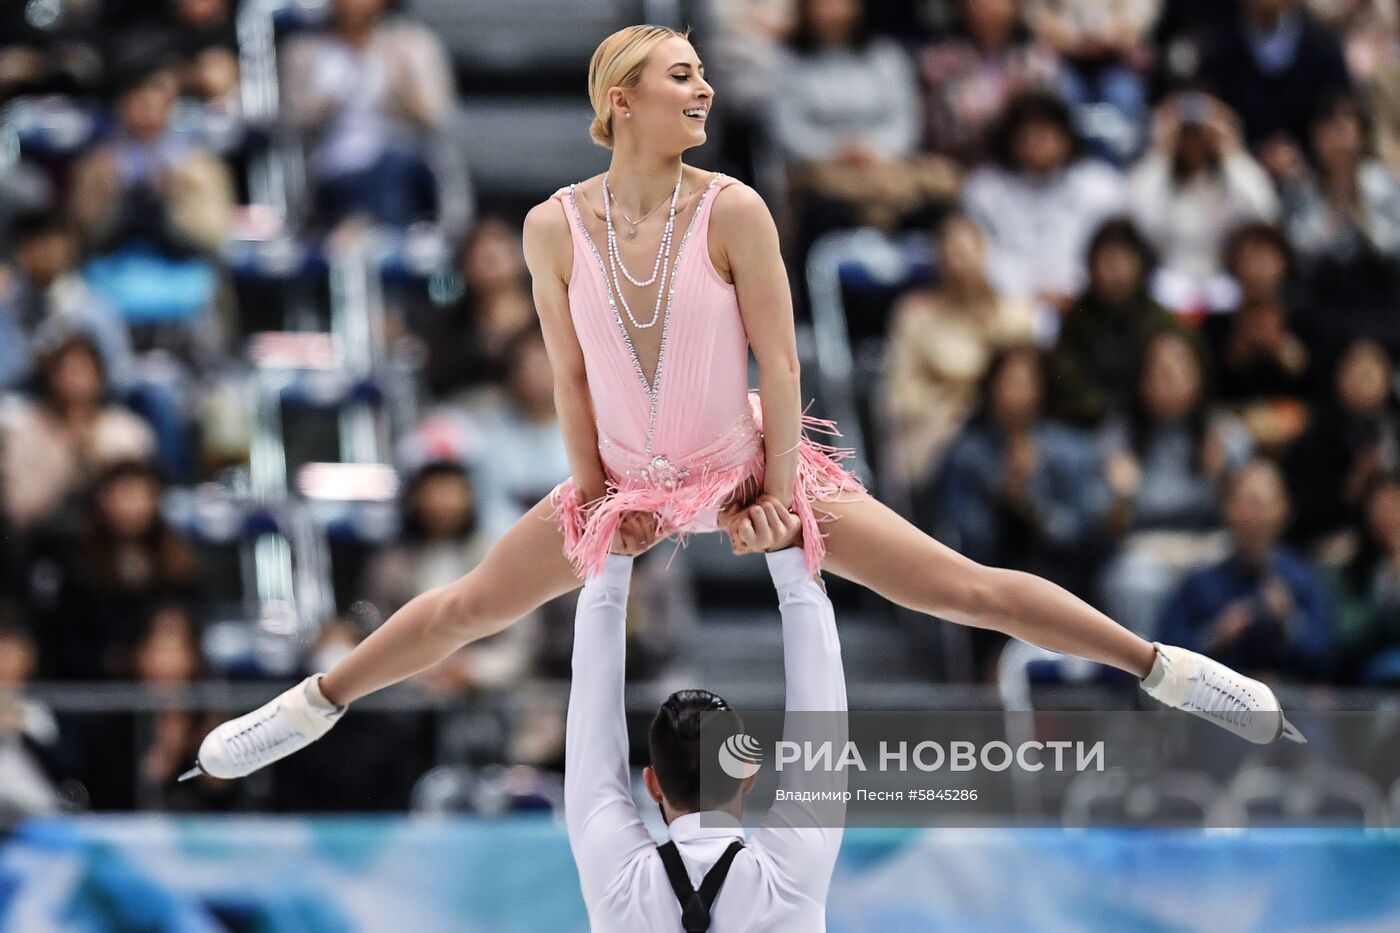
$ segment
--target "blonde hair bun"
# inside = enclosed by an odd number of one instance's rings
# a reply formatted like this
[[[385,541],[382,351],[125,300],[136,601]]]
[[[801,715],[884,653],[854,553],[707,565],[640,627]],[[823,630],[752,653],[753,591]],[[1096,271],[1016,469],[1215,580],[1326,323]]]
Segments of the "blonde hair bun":
[[[670,38],[689,39],[689,30],[682,32],[669,27],[654,25],[635,25],[616,31],[601,42],[591,57],[588,75],[588,92],[595,116],[589,128],[590,138],[600,146],[611,149],[614,141],[611,105],[607,95],[612,87],[636,87],[648,57],[656,46]]]

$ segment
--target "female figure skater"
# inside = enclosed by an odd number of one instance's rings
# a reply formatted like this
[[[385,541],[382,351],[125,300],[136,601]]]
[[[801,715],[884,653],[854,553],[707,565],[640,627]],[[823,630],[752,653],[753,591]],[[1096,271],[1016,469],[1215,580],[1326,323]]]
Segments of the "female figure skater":
[[[1270,689],[1193,652],[1147,642],[1052,583],[1028,574],[978,565],[930,538],[870,496],[838,462],[843,453],[803,438],[793,311],[775,226],[760,196],[741,183],[682,164],[682,152],[703,143],[714,97],[697,54],[684,35],[663,27],[637,25],[608,36],[593,54],[589,75],[593,140],[613,151],[609,172],[562,190],[530,211],[524,226],[525,253],[556,382],[555,393],[573,475],[508,531],[477,568],[454,583],[417,596],[326,674],[313,676],[261,708],[218,727],[202,744],[196,768],[219,777],[241,777],[302,747],[326,732],[352,701],[430,667],[465,643],[499,632],[544,602],[577,588],[610,551],[638,554],[663,537],[725,529],[738,553],[780,549],[800,539],[811,573],[825,568],[906,607],[1131,671],[1162,702],[1198,713],[1259,743],[1292,733]],[[759,391],[751,397],[746,378],[749,349],[760,367]],[[799,533],[783,533],[782,509],[797,514]],[[806,427],[834,431],[829,424],[807,420]]]

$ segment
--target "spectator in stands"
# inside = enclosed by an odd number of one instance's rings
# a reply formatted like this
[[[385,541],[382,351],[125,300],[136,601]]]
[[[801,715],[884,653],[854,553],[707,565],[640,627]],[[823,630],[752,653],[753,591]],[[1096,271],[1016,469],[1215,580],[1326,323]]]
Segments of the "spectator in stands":
[[[420,468],[406,484],[399,540],[375,555],[367,568],[365,596],[385,619],[420,593],[451,583],[479,564],[493,540],[486,534],[478,518],[477,494],[465,469],[455,462],[437,461]],[[501,634],[471,644],[421,676],[425,684],[448,693],[469,689],[497,689],[513,685],[528,671],[538,630],[538,621],[531,617]],[[526,630],[517,636],[515,628]]]
[[[166,46],[158,37],[129,34],[119,42],[116,119],[111,135],[75,166],[68,211],[90,255],[82,270],[86,281],[126,322],[137,352],[160,351],[143,357],[126,397],[157,429],[162,464],[176,477],[187,477],[191,461],[186,412],[180,406],[186,364],[199,364],[219,353],[221,330],[215,317],[217,258],[233,213],[233,186],[228,168],[171,120],[178,93],[178,80],[166,54],[151,51]]]
[[[1159,13],[1161,0],[1029,0],[1026,16],[1039,41],[1059,54],[1067,67],[1061,71],[1061,94],[1075,109],[1090,108],[1094,118],[1085,121],[1104,155],[1120,162],[1132,156],[1140,145],[1142,126],[1146,121],[1147,91],[1144,73],[1151,58],[1143,42]]]
[[[1365,491],[1377,475],[1400,464],[1400,423],[1397,419],[1393,389],[1394,371],[1391,357],[1379,343],[1361,338],[1350,345],[1336,368],[1332,397],[1316,407],[1308,427],[1289,452],[1284,464],[1296,510],[1291,536],[1299,545],[1312,545],[1356,525]]]
[[[1198,91],[1176,94],[1159,107],[1153,121],[1152,148],[1133,169],[1129,178],[1129,195],[1132,217],[1162,258],[1153,290],[1162,303],[1182,313],[1224,309],[1230,303],[1232,291],[1221,267],[1222,246],[1227,232],[1248,221],[1276,221],[1280,206],[1270,177],[1242,145],[1235,117],[1224,104]]]
[[[56,212],[47,211],[30,214],[17,222],[14,233],[17,244],[15,274],[7,285],[0,281],[0,389],[15,389],[32,376],[36,350],[35,341],[41,333],[80,332],[93,338],[113,393],[148,421],[156,433],[161,462],[175,476],[186,476],[189,441],[177,385],[168,374],[169,368],[152,357],[134,358],[127,326],[111,303],[85,281],[76,268],[79,242],[71,226]]]
[[[175,34],[175,42],[181,58],[180,74],[182,90],[189,97],[208,103],[236,104],[239,78],[237,37],[234,6],[236,0],[169,0],[169,23]]]
[[[28,593],[47,677],[66,679],[99,679],[129,675],[131,654],[153,612],[174,600],[191,605],[198,595],[200,568],[196,556],[165,522],[158,509],[163,486],[153,469],[144,462],[127,461],[110,465],[94,482],[89,503],[77,523],[57,522],[35,534],[28,570]]]
[[[179,812],[226,809],[238,792],[238,786],[202,777],[179,785],[175,780],[187,755],[213,724],[207,716],[176,708],[172,706],[154,711],[95,711],[73,718],[69,738],[73,751],[74,776],[87,790],[91,807],[97,810],[155,809]],[[204,676],[197,636],[186,607],[177,600],[156,600],[142,610],[128,641],[114,650],[110,675],[142,684],[151,700],[175,701],[180,691]]]
[[[226,166],[171,126],[171,117],[179,89],[176,73],[162,60],[143,59],[127,64],[118,82],[115,127],[110,137],[75,167],[69,210],[92,252],[113,252],[140,242],[168,258],[214,253],[222,244],[232,216],[233,186]]]
[[[952,213],[942,221],[936,231],[939,280],[935,286],[906,294],[896,305],[891,329],[884,399],[888,451],[892,473],[910,488],[931,477],[948,443],[980,401],[977,393],[991,358],[1003,346],[1031,339],[1034,313],[1027,300],[1000,295],[987,279],[984,236],[966,214]]]
[[[1394,171],[1400,172],[1400,6],[1388,0],[1313,0],[1309,5],[1311,13],[1341,37],[1349,70],[1374,125],[1373,148],[1376,155]]]
[[[147,738],[145,746],[130,745],[135,756],[136,804],[152,803],[167,811],[193,811],[224,808],[237,786],[203,777],[191,783],[176,783],[190,755],[196,753],[201,738],[217,722],[209,716],[172,708],[155,711],[137,734]],[[176,601],[159,604],[151,611],[135,643],[125,673],[157,696],[168,696],[199,681],[205,674],[197,634],[187,607]],[[108,758],[109,767],[120,767]]]
[[[7,822],[15,818],[52,813],[58,809],[60,802],[54,779],[57,769],[56,755],[60,737],[57,722],[48,707],[26,695],[26,687],[37,666],[37,648],[32,634],[17,621],[7,607],[0,608],[0,654],[0,778],[0,819]]]
[[[0,279],[0,389],[15,389],[31,376],[34,359],[32,340],[39,329],[58,326],[91,334],[101,354],[104,368],[115,387],[122,388],[132,377],[132,352],[128,335],[115,309],[89,288],[77,271],[78,243],[73,230],[57,212],[43,211],[22,216],[11,229],[15,245],[13,274],[6,282]]]
[[[1154,254],[1135,226],[1126,219],[1116,217],[1096,229],[1087,251],[1089,274],[1088,288],[1065,316],[1050,360],[1056,415],[1076,423],[1097,424],[1107,416],[1126,411],[1139,386],[1136,366],[1148,341],[1160,331],[1182,331],[1182,324],[1151,297],[1148,286],[1155,261]]]
[[[429,162],[432,138],[449,117],[454,101],[452,74],[446,54],[437,38],[421,25],[386,15],[389,0],[334,0],[332,27],[328,33],[296,37],[287,45],[282,80],[286,116],[295,128],[310,135],[310,164],[321,214],[332,223],[357,214],[385,224],[402,225],[433,217],[437,211],[437,188]]]
[[[1288,517],[1289,499],[1283,478],[1274,462],[1254,460],[1230,478],[1225,496],[1225,508],[1231,539],[1231,552],[1221,563],[1191,573],[1171,596],[1162,613],[1159,639],[1192,647],[1253,676],[1312,679],[1321,676],[1329,667],[1331,612],[1326,593],[1314,570],[1302,558],[1279,544]]]
[[[1309,139],[1312,170],[1300,163],[1291,165],[1281,184],[1285,210],[1285,230],[1303,262],[1314,293],[1327,299],[1328,311],[1350,312],[1352,317],[1369,310],[1375,318],[1388,318],[1400,291],[1400,177],[1370,154],[1368,118],[1357,100],[1347,95],[1327,99],[1313,120]],[[1384,330],[1371,332],[1392,347],[1399,346],[1395,324],[1385,323]]]
[[[1346,683],[1393,684],[1400,682],[1400,476],[1386,472],[1373,481],[1366,496],[1359,548],[1350,560],[1331,574],[1331,590],[1337,611],[1335,633],[1337,672]]]
[[[1030,344],[1003,348],[988,367],[980,411],[953,441],[934,491],[932,531],[937,538],[980,562],[1032,572],[1083,591],[1088,581],[1090,549],[1110,505],[1095,449],[1080,433],[1047,419],[1044,413],[1046,368],[1042,354]]]
[[[118,34],[117,47],[126,53],[143,48],[167,57],[178,76],[182,96],[205,103],[233,106],[237,104],[239,74],[236,11],[238,0],[106,0],[107,26]]]
[[[504,394],[497,402],[483,406],[477,414],[482,433],[482,455],[476,469],[483,524],[493,534],[500,534],[555,487],[562,470],[567,470],[568,457],[554,404],[554,383],[542,334],[537,327],[519,334],[507,347],[503,357],[509,361]]]
[[[1287,229],[1295,247],[1307,258],[1329,253],[1343,259],[1367,247],[1391,259],[1400,258],[1400,178],[1373,154],[1369,116],[1357,98],[1343,94],[1325,100],[1313,118],[1309,140],[1310,167],[1299,164],[1283,181]]]
[[[58,94],[79,95],[94,89],[100,84],[103,67],[97,24],[100,3],[67,3],[62,11],[55,10],[56,4],[8,2],[0,5],[0,103],[17,96]]]
[[[960,19],[954,33],[925,47],[916,59],[923,84],[927,138],[930,149],[956,158],[966,166],[981,160],[987,153],[988,135],[1011,98],[1029,89],[1051,87],[1061,68],[1053,53],[1030,41],[1015,0],[960,0]]]
[[[1083,156],[1083,147],[1064,105],[1051,96],[1031,93],[1012,101],[999,125],[995,141],[996,164],[979,169],[970,174],[963,192],[963,205],[988,235],[992,282],[1005,294],[1035,298],[1044,306],[1058,310],[1067,308],[1085,280],[1085,247],[1102,222],[1125,208],[1125,191],[1121,175],[1110,166]]]
[[[723,88],[724,104],[709,117],[721,121],[722,132],[718,134],[724,157],[740,177],[753,178],[756,173],[755,159],[771,108],[771,96],[782,68],[787,45],[796,26],[796,0],[717,0],[712,5],[716,27],[715,33],[706,43],[705,61],[714,86]]]
[[[11,526],[23,532],[52,516],[103,467],[117,460],[150,457],[155,445],[151,429],[132,413],[110,402],[104,365],[95,340],[86,334],[51,325],[38,334],[32,345],[36,356],[36,395],[32,401],[12,397],[0,412],[0,500]]]
[[[1213,36],[1204,52],[1200,75],[1242,120],[1246,142],[1260,153],[1262,162],[1276,174],[1278,165],[1295,158],[1307,135],[1308,124],[1319,103],[1328,95],[1351,86],[1345,60],[1336,38],[1314,21],[1296,0],[1240,0],[1241,14]]]
[[[917,154],[921,134],[919,94],[912,65],[903,49],[891,40],[871,36],[865,26],[865,0],[800,0],[791,54],[779,74],[773,96],[772,131],[781,153],[795,170],[794,179],[804,198],[804,217],[799,230],[808,244],[830,229],[862,225],[891,228],[911,219],[927,219],[928,206],[950,198],[956,189],[956,171],[948,161]]]
[[[519,334],[537,326],[537,317],[528,286],[519,232],[497,216],[481,219],[464,241],[458,259],[458,271],[462,284],[462,295],[428,332],[426,375],[429,389],[434,398],[444,398],[460,390],[502,382],[509,363],[503,351]]]
[[[1105,569],[1101,584],[1108,613],[1145,637],[1152,637],[1160,603],[1186,570],[1218,555],[1223,544],[1216,532],[1220,525],[1219,494],[1223,479],[1252,455],[1248,434],[1239,422],[1212,409],[1197,344],[1179,330],[1164,330],[1149,338],[1133,371],[1139,374],[1136,396],[1126,417],[1107,424],[1103,438],[1104,464],[1113,502],[1107,527],[1120,540],[1118,552]]]
[[[1296,438],[1306,425],[1307,409],[1304,400],[1310,395],[1313,356],[1294,326],[1289,288],[1291,256],[1286,240],[1276,226],[1259,222],[1243,226],[1232,234],[1224,251],[1226,264],[1240,295],[1236,307],[1228,313],[1210,314],[1202,322],[1202,332],[1215,365],[1216,386],[1220,400],[1233,406],[1246,424],[1257,447],[1279,452]]]

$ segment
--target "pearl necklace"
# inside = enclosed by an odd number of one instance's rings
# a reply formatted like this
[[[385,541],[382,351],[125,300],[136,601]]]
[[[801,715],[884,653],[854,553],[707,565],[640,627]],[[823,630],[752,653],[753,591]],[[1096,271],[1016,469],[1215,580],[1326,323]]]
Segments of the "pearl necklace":
[[[651,276],[644,280],[638,279],[625,266],[618,248],[617,234],[613,223],[611,207],[612,199],[608,184],[608,175],[603,180],[605,218],[609,263],[615,295],[628,318],[637,329],[648,329],[659,323],[666,286],[666,279],[671,272],[668,268],[673,238],[677,204],[683,179],[679,176],[671,199],[667,222],[664,229]],[[619,268],[628,282],[639,288],[649,287],[660,279],[653,316],[648,322],[643,323],[637,319],[623,293],[618,276]]]

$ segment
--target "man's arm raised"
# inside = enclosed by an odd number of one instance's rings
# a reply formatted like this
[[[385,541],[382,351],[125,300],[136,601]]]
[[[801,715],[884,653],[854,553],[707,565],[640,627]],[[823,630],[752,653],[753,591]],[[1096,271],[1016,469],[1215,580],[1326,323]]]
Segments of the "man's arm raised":
[[[572,677],[566,727],[565,812],[568,833],[586,903],[594,905],[603,899],[609,886],[625,876],[625,867],[638,855],[655,847],[633,803],[629,780],[629,750],[624,701],[625,671],[625,618],[633,557],[609,554],[602,572],[586,580],[577,603],[572,666]]]
[[[764,554],[778,595],[783,629],[785,681],[785,741],[830,741],[837,744],[836,753],[847,739],[847,694],[834,611],[821,580],[809,572],[800,546]],[[813,802],[802,799],[802,794],[841,794],[847,789],[844,775],[839,773],[805,773],[785,770],[778,787],[793,796],[776,802],[752,837],[751,846],[775,873],[787,891],[798,892],[816,902],[824,903],[843,833],[844,806],[829,799]],[[785,510],[775,516],[770,513],[768,524],[798,520]],[[773,539],[782,540],[784,529],[774,529]]]

